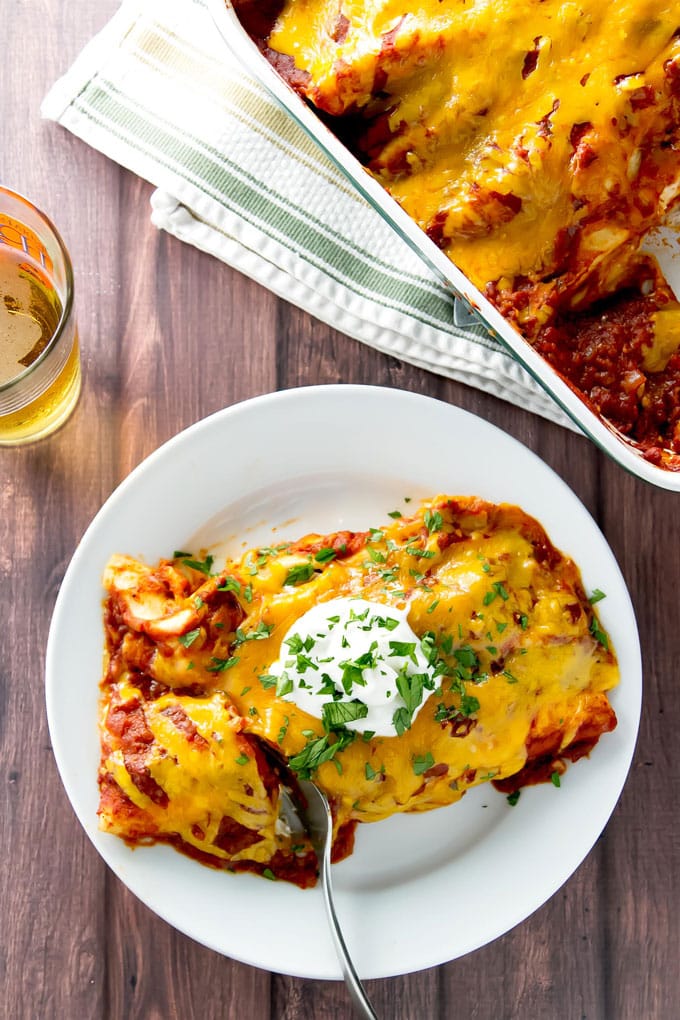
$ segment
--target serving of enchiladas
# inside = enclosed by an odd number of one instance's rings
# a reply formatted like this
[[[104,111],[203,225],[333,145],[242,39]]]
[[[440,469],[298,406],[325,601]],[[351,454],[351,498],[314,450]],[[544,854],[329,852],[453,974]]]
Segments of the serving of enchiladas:
[[[328,795],[334,815],[336,859],[351,853],[356,825],[404,812],[422,812],[457,802],[473,786],[490,782],[515,802],[523,785],[544,781],[558,785],[568,763],[589,753],[602,735],[617,725],[607,694],[619,682],[615,651],[593,608],[603,592],[585,593],[576,564],[556,550],[541,525],[517,507],[468,497],[438,496],[414,511],[396,510],[378,527],[303,538],[247,550],[240,560],[219,565],[210,557],[181,550],[154,566],[117,554],[105,571],[107,656],[101,711],[100,817],[103,828],[137,844],[164,840],[206,863],[309,885],[315,881],[315,857],[308,841],[290,833],[281,799],[296,789],[296,777],[313,778]]]

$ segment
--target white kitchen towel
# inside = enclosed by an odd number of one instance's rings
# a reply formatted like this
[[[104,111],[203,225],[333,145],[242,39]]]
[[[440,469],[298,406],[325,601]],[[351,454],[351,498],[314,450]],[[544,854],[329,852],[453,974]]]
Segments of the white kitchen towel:
[[[571,425],[565,415],[520,365],[454,299],[442,282],[359,194],[310,139],[238,63],[218,33],[206,0],[125,0],[116,14],[45,97],[41,112],[155,186],[151,218],[157,226],[210,253],[339,330],[397,358],[479,388],[561,424]]]

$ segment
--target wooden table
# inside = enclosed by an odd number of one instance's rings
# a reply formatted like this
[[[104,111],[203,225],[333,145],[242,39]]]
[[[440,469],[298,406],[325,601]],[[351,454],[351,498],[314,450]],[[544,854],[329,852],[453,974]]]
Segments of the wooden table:
[[[134,898],[102,863],[75,819],[54,766],[44,710],[43,662],[51,611],[67,564],[90,519],[120,481],[159,444],[210,412],[257,394],[309,383],[377,383],[430,394],[473,411],[512,433],[547,461],[571,486],[597,519],[621,565],[637,611],[644,658],[645,692],[639,743],[626,789],[605,832],[574,877],[535,915],[492,945],[455,962],[418,974],[367,983],[378,1012],[384,1018],[462,1017],[477,1020],[669,1020],[680,1014],[680,771],[674,760],[680,741],[680,690],[676,681],[680,648],[680,501],[625,474],[584,439],[489,396],[397,362],[330,329],[220,263],[155,230],[148,221],[151,188],[53,124],[40,122],[39,103],[46,90],[117,7],[116,0],[6,1],[3,7],[0,180],[29,196],[54,217],[73,255],[85,385],[76,415],[56,436],[30,447],[0,451],[0,563],[3,609],[0,717],[2,891],[0,896],[2,1017],[20,1020],[270,1018],[351,1017],[344,985],[286,978],[222,958],[171,929]]]

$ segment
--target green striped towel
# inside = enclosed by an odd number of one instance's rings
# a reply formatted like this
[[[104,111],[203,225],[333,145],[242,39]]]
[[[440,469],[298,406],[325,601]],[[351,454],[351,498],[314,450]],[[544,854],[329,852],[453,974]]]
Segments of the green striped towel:
[[[352,187],[309,138],[238,64],[217,32],[206,0],[125,0],[117,13],[46,96],[41,112],[155,186],[151,213],[154,224],[214,255],[281,296],[343,332],[397,358],[482,389],[562,424],[569,424],[562,412],[531,378],[453,298],[443,284]]]

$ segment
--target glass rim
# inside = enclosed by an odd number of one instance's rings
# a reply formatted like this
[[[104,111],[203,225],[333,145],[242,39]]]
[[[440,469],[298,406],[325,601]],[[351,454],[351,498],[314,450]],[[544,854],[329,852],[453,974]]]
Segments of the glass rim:
[[[0,395],[17,386],[43,365],[60,340],[73,311],[74,299],[74,281],[72,265],[69,253],[59,232],[50,218],[29,199],[24,195],[0,184],[0,196],[6,195],[28,206],[53,236],[64,264],[66,281],[66,293],[60,317],[56,327],[45,347],[36,359],[16,376],[0,385]]]

